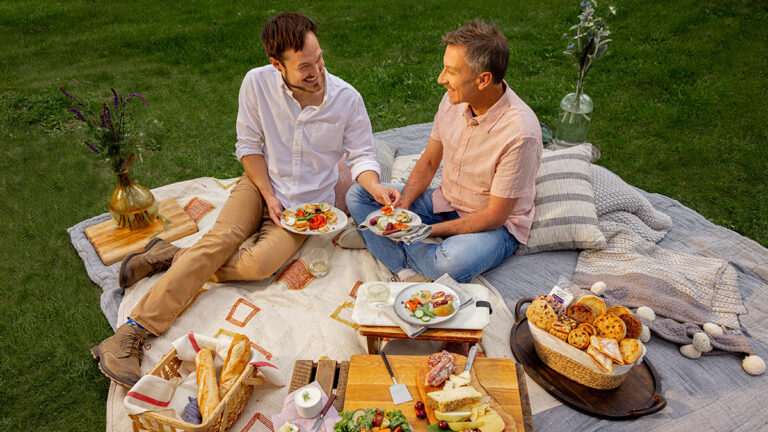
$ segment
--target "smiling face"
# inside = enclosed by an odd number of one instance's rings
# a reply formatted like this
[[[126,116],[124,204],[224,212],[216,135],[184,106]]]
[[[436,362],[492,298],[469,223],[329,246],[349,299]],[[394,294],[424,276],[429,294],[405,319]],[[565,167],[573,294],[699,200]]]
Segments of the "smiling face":
[[[455,104],[467,102],[470,103],[479,91],[478,84],[478,75],[472,71],[466,61],[466,50],[464,46],[452,45],[449,44],[446,48],[444,56],[444,67],[438,78],[437,82],[442,85],[447,89],[450,103]]]
[[[293,49],[286,50],[282,55],[282,60],[278,60],[274,58],[270,58],[270,62],[280,71],[287,86],[293,90],[310,94],[322,93],[325,87],[324,66],[323,54],[316,36],[311,32],[307,32],[304,45],[302,50],[297,52]]]

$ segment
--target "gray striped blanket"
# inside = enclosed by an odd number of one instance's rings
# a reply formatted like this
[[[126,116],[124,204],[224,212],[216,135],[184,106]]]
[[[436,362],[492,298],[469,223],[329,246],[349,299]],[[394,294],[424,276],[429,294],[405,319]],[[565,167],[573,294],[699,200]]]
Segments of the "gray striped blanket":
[[[738,287],[736,270],[727,262],[721,259],[696,256],[664,249],[654,244],[662,240],[671,227],[671,218],[657,210],[634,188],[606,169],[593,164],[592,169],[596,205],[600,227],[606,238],[606,248],[599,250],[584,250],[579,255],[572,282],[586,290],[596,281],[604,281],[608,288],[604,296],[609,302],[633,308],[647,305],[656,312],[657,320],[643,323],[664,339],[681,344],[691,344],[694,333],[701,332],[703,324],[710,322],[720,325],[725,334],[718,336],[710,335],[710,341],[715,350],[709,353],[727,352],[752,353],[750,341],[741,333],[737,315],[746,313]]]

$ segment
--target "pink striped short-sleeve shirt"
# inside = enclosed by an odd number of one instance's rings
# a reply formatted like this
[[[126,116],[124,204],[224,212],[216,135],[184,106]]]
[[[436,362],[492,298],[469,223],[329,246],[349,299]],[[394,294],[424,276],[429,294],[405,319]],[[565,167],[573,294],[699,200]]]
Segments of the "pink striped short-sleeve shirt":
[[[491,196],[518,199],[504,226],[519,242],[526,244],[529,235],[534,213],[535,179],[539,166],[543,148],[540,124],[535,114],[507,85],[501,98],[484,115],[474,116],[468,103],[452,105],[445,94],[434,120],[431,138],[441,142],[443,149],[443,161],[442,184],[432,195],[435,213],[455,210],[462,216],[479,212],[488,206]]]

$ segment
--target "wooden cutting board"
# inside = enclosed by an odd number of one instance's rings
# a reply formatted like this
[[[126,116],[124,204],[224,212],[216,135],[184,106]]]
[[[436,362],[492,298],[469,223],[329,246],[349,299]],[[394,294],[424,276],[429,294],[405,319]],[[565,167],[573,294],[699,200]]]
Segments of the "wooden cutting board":
[[[127,254],[143,250],[147,243],[155,237],[161,238],[167,241],[172,241],[194,233],[198,231],[197,225],[178,204],[174,199],[168,199],[158,203],[159,215],[167,219],[167,227],[159,218],[151,226],[138,230],[132,231],[121,229],[111,220],[86,228],[84,232],[104,264],[108,266],[123,259]]]
[[[416,431],[427,431],[428,419],[417,419],[414,405],[416,401],[424,401],[422,394],[424,377],[421,375],[422,391],[418,383],[422,366],[426,365],[427,356],[387,356],[397,380],[405,384],[414,400],[395,407],[388,389],[393,383],[380,356],[372,355],[356,355],[351,357],[344,406],[345,411],[369,408],[396,408],[402,411]],[[502,416],[506,423],[509,416],[514,420],[515,428],[511,427],[506,430],[530,431],[534,430],[524,378],[518,385],[518,371],[513,359],[500,359],[476,358],[473,365],[473,385],[476,380],[483,387],[478,390],[491,396],[497,405],[491,407],[504,411]],[[465,357],[457,355],[457,363],[462,371],[466,361]]]

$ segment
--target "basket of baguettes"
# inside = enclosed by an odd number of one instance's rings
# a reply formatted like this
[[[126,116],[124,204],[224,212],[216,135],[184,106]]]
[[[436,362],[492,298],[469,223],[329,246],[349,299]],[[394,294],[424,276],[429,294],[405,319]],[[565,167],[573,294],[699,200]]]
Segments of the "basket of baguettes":
[[[575,299],[559,291],[537,297],[527,309],[526,316],[537,354],[544,364],[572,380],[589,387],[604,390],[616,388],[623,382],[631,368],[642,361],[646,348],[639,339],[642,332],[642,323],[628,308],[618,305],[609,306],[599,297],[592,295],[585,295]]]
[[[140,431],[163,432],[169,431],[188,432],[228,432],[237,420],[247,404],[255,386],[263,384],[265,379],[256,376],[259,370],[247,362],[250,358],[250,341],[246,336],[237,334],[231,343],[218,382],[217,382],[212,353],[209,349],[200,349],[195,356],[195,365],[198,388],[197,396],[202,423],[196,424],[165,416],[156,412],[149,411],[131,416],[134,432]],[[179,372],[182,362],[177,356],[176,349],[172,348],[148,373],[168,380],[181,376]]]

